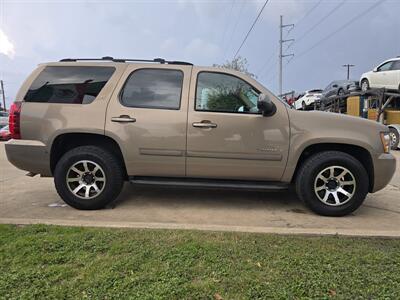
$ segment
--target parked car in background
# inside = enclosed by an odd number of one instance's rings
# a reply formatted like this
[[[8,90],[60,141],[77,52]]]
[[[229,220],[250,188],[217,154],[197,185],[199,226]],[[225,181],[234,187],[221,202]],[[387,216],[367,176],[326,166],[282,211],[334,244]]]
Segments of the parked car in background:
[[[9,126],[8,125],[0,129],[0,140],[3,141],[7,141],[11,139],[11,134],[9,130]]]
[[[370,88],[384,88],[396,90],[400,90],[400,57],[396,57],[398,58],[393,58],[385,61],[379,65],[371,71],[362,74],[360,81],[362,91],[366,91]]]
[[[341,96],[350,93],[350,92],[358,89],[359,85],[358,81],[352,80],[338,80],[336,81],[332,81],[322,92],[322,96],[325,98],[332,96]]]
[[[0,111],[0,128],[4,127],[4,126],[8,125],[8,120],[9,116],[8,112],[4,111]]]
[[[320,104],[322,107],[326,107],[332,104],[333,103],[333,99],[338,96],[343,96],[351,93],[351,92],[359,90],[359,82],[354,80],[339,80],[331,82],[322,92],[322,96],[320,99]]]
[[[321,99],[322,95],[322,90],[320,89],[313,89],[315,90],[310,90],[305,92],[305,94],[300,97],[295,101],[294,105],[295,109],[299,110],[300,109],[305,110],[315,103],[315,101],[317,101]]]

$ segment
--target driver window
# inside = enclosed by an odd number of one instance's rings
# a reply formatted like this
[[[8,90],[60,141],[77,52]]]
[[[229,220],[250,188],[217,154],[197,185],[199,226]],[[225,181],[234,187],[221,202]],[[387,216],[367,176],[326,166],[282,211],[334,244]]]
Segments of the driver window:
[[[198,76],[196,94],[196,101],[195,105],[197,111],[225,112],[232,113],[259,113],[257,106],[258,97],[260,93],[246,82],[234,76],[222,73],[208,72],[201,72]]]
[[[391,69],[392,61],[388,62],[384,64],[378,68],[378,71],[387,71]]]

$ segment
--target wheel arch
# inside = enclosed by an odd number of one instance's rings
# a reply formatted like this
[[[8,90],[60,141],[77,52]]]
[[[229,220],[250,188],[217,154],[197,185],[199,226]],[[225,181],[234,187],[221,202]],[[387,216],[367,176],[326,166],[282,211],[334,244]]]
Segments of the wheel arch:
[[[356,159],[363,165],[367,172],[369,177],[369,189],[370,193],[373,189],[374,181],[374,170],[372,158],[371,154],[368,150],[360,146],[348,144],[336,143],[315,143],[307,146],[302,152],[297,162],[291,181],[292,183],[296,178],[299,170],[303,163],[310,157],[315,154],[320,152],[332,150],[339,151],[346,153],[350,155]]]
[[[58,161],[66,152],[77,147],[82,146],[98,146],[102,148],[107,150],[118,158],[124,173],[125,179],[129,178],[128,177],[124,159],[121,149],[118,143],[112,138],[105,135],[93,133],[64,133],[55,137],[51,146],[50,155],[50,168],[53,175],[55,168]]]
[[[386,126],[388,126],[388,128],[392,128],[396,130],[397,130],[397,131],[400,135],[400,124],[391,124]]]
[[[367,81],[369,88],[370,86],[370,81],[368,77],[362,77],[359,82],[359,88],[362,89],[362,85],[363,81]]]

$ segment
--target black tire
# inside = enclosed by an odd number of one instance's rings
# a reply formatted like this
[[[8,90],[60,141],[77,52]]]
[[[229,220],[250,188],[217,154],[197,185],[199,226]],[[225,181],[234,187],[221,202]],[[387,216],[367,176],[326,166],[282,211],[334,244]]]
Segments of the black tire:
[[[389,128],[390,132],[390,141],[391,149],[396,151],[399,145],[399,141],[400,135],[398,131],[395,128],[391,127]]]
[[[302,165],[297,173],[296,182],[296,191],[299,198],[314,212],[320,215],[338,217],[348,215],[357,209],[363,202],[368,192],[369,186],[368,174],[362,164],[357,159],[350,155],[339,151],[325,151],[316,154],[308,158]],[[332,166],[344,167],[351,172],[355,180],[354,195],[346,202],[337,206],[332,206],[324,203],[316,196],[317,192],[314,191],[314,185],[316,178],[320,172]]]
[[[370,87],[368,79],[362,79],[361,82],[361,87],[360,85],[361,90],[365,92],[365,91],[369,90]],[[366,89],[363,89],[363,84],[367,85],[366,86]]]
[[[302,105],[302,110],[306,110],[307,108],[306,104],[303,100]]]
[[[124,173],[120,162],[115,156],[102,148],[95,146],[81,146],[71,150],[64,154],[58,162],[55,169],[54,176],[55,187],[60,197],[69,205],[77,209],[84,210],[92,210],[104,208],[108,204],[115,200],[120,193],[124,182]],[[99,181],[98,185],[101,186],[101,190],[98,195],[90,199],[83,199],[73,193],[67,183],[67,177],[70,173],[70,168],[80,161],[85,161],[92,162],[100,166],[105,178],[103,185]],[[89,191],[93,192],[93,190],[89,187]],[[80,182],[75,184],[81,184],[81,180]],[[95,190],[93,194],[97,194]]]

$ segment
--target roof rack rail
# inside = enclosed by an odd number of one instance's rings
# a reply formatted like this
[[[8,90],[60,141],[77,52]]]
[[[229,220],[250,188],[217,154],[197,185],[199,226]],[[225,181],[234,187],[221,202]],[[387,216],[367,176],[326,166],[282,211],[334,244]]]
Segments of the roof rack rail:
[[[61,59],[60,62],[66,62],[87,61],[101,61],[124,62],[151,62],[163,64],[167,64],[186,65],[193,65],[192,63],[181,61],[168,61],[162,58],[155,58],[151,60],[149,59],[126,59],[114,58],[110,56],[104,56],[106,57],[98,58],[69,58]]]

